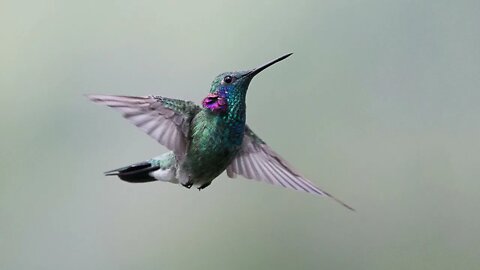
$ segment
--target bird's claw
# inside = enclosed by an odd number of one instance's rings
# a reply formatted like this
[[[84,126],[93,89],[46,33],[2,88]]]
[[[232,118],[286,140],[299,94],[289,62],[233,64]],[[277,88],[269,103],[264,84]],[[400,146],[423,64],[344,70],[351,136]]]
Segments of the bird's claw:
[[[198,188],[199,191],[207,187],[212,183],[210,182],[204,184],[199,187]]]
[[[193,182],[188,182],[184,184],[182,184],[182,185],[187,188],[189,189],[193,186]]]

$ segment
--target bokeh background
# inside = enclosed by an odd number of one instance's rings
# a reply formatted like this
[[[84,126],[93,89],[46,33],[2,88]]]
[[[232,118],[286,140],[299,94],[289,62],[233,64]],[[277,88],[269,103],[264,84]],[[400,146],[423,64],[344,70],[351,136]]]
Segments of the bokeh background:
[[[480,156],[480,1],[337,1],[7,1],[0,1],[0,110],[1,114],[0,167],[0,269],[397,269],[477,269],[480,264],[479,168]],[[247,117],[251,127],[291,163],[320,186],[354,206],[358,212],[350,212],[331,200],[239,179],[233,181],[222,175],[210,188],[200,192],[165,183],[131,184],[104,177],[101,172],[164,153],[165,149],[108,108],[90,103],[82,94],[89,93],[141,95],[156,94],[199,102],[207,93],[211,81],[219,72],[252,68],[289,51],[295,55],[257,76],[249,88]]]

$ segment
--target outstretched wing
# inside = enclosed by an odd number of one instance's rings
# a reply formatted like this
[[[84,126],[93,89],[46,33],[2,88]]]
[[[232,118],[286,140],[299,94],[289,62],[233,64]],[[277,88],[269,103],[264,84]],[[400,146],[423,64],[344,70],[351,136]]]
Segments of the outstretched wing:
[[[239,153],[232,162],[227,169],[227,175],[232,178],[239,174],[249,179],[256,179],[270,184],[279,185],[284,187],[330,197],[344,206],[353,211],[354,209],[328,193],[317,187],[311,182],[302,176],[297,172],[281,157],[275,152],[247,126],[246,127],[242,147]]]
[[[190,123],[192,119],[201,108],[192,102],[167,98],[159,96],[121,96],[99,95],[87,95],[88,98],[94,102],[106,105],[120,111],[124,117],[134,124],[160,143],[178,155],[185,153],[187,143],[186,140],[189,134]]]

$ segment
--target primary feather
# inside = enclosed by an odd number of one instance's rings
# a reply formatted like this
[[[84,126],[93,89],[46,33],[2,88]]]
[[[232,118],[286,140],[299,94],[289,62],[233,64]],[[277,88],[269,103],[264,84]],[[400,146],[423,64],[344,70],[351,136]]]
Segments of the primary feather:
[[[106,105],[120,111],[125,118],[145,132],[158,142],[178,154],[183,154],[186,149],[189,127],[191,120],[201,108],[192,102],[167,98],[159,96],[142,96],[144,97],[128,96],[98,95],[87,95],[88,98],[97,103]]]

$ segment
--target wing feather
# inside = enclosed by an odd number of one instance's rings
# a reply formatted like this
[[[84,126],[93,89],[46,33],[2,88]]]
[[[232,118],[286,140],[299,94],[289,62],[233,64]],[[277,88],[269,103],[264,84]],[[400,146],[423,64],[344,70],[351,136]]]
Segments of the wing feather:
[[[185,152],[190,129],[190,123],[193,118],[200,109],[199,107],[192,102],[155,96],[121,96],[99,95],[88,95],[87,97],[94,102],[106,105],[120,111],[124,117],[160,143],[176,153],[178,155]]]
[[[274,151],[247,126],[246,127],[242,147],[239,153],[232,162],[227,169],[227,175],[232,178],[239,174],[249,179],[253,179],[280,186],[319,195],[327,196],[333,199],[349,209],[354,211],[354,209],[330,194],[315,186],[312,182],[305,178],[297,172],[279,155]]]

